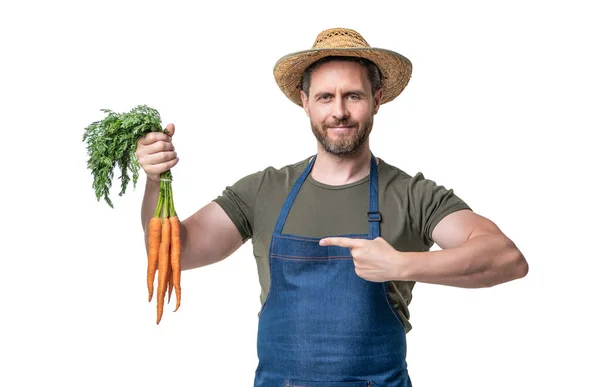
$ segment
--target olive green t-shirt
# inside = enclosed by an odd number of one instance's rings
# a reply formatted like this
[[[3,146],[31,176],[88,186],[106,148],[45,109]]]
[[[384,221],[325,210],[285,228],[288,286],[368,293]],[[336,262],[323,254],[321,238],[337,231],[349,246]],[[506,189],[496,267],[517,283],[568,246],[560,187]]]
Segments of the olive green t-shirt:
[[[379,205],[382,216],[381,227],[381,237],[399,251],[428,251],[433,244],[432,232],[437,223],[447,215],[458,210],[470,209],[453,191],[424,178],[423,173],[418,173],[413,177],[380,159],[378,165]],[[309,163],[311,156],[300,162],[277,169],[270,167],[245,177],[228,187],[214,201],[220,205],[238,229],[244,242],[251,238],[261,287],[260,299],[263,304],[270,288],[269,257],[269,248],[273,231],[283,205],[294,183]],[[369,207],[369,175],[351,184],[332,186],[318,182],[309,175],[301,188],[283,227],[282,233],[316,238],[345,234],[369,234],[369,225],[367,214]],[[411,328],[408,306],[411,300],[414,281],[389,281],[388,285],[391,301],[404,323],[407,333]]]

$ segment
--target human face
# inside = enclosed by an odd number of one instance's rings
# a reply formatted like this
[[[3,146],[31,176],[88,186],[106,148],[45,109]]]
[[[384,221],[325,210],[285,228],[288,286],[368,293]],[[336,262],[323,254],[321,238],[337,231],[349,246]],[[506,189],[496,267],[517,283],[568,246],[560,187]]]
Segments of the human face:
[[[347,157],[356,154],[365,144],[372,129],[373,117],[377,112],[381,102],[381,89],[373,96],[366,69],[360,63],[345,61],[331,61],[321,65],[312,73],[309,93],[309,97],[302,91],[301,96],[305,111],[309,117],[313,133],[325,151],[339,157]]]

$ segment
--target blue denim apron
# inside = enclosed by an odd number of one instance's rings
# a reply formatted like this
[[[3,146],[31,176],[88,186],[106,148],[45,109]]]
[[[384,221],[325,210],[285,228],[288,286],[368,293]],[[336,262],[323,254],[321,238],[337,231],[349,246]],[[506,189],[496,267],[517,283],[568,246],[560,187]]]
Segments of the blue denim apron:
[[[316,155],[295,183],[282,208],[272,236],[269,258],[271,286],[259,316],[257,348],[259,362],[255,376],[255,387],[363,387],[371,386],[410,387],[411,383],[406,364],[406,340],[404,326],[389,300],[387,284],[367,281],[357,276],[349,248],[334,246],[319,246],[319,238],[310,238],[282,233],[283,226],[296,197],[314,164]],[[343,235],[352,238],[374,239],[379,236],[381,216],[378,206],[378,181],[376,160],[371,154],[369,213],[364,215],[370,226],[370,234]]]

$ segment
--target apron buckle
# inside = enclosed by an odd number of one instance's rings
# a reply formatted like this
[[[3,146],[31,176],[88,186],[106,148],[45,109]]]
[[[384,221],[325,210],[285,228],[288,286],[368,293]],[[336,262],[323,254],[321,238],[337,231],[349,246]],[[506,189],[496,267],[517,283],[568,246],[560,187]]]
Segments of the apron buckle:
[[[379,211],[375,211],[373,212],[369,211],[368,214],[368,218],[369,222],[380,222],[382,221],[382,217],[380,212]]]

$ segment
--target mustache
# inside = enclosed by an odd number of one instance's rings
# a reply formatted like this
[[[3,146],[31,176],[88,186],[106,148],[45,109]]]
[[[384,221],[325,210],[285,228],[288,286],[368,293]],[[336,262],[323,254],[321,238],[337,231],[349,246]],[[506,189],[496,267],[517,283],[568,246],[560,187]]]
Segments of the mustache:
[[[323,123],[322,127],[326,130],[332,127],[338,127],[342,126],[351,127],[357,127],[358,125],[359,124],[354,121],[352,121],[348,119],[344,119],[338,120],[339,119],[334,119],[333,121],[328,123],[328,122]]]

